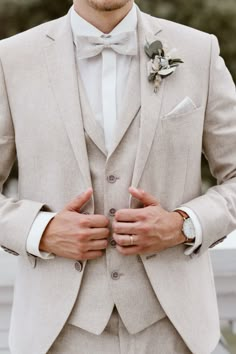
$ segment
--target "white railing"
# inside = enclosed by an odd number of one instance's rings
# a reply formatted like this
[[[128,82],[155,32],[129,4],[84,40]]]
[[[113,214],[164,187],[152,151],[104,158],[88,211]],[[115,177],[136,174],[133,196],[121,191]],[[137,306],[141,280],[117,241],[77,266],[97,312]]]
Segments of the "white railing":
[[[230,324],[234,333],[236,334],[236,232],[234,232],[222,243],[213,249],[211,250],[211,254],[215,278],[220,315],[221,320],[225,322],[226,321]],[[0,250],[0,354],[9,354],[7,339],[10,320],[11,307],[13,296],[13,287],[17,263],[17,257],[12,256]],[[222,353],[227,353],[220,345],[216,352],[218,354]]]
[[[227,321],[231,326],[233,333],[236,334],[236,232],[231,233],[227,239],[212,250],[211,255],[214,271],[218,302],[220,317],[222,321]]]
[[[16,267],[16,257],[11,256],[3,251],[0,251],[0,354],[9,354],[8,345],[8,331],[10,322],[10,318],[11,308],[13,297],[13,286],[15,277]]]

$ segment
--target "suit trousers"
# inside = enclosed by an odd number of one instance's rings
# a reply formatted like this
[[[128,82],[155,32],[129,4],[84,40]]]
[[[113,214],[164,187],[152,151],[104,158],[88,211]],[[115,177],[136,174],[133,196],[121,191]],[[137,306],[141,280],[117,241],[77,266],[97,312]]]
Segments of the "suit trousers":
[[[130,354],[191,354],[191,353],[178,333],[167,317],[155,323],[146,329],[134,335],[129,334],[124,326],[116,309],[114,309],[108,324],[101,335],[97,335],[90,333],[67,323],[47,354]]]

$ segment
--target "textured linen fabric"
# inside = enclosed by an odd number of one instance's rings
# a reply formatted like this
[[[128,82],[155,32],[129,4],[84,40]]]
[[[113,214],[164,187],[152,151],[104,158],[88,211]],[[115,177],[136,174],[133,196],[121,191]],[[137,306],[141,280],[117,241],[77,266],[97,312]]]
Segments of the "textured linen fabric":
[[[190,257],[184,255],[184,244],[159,253],[141,257],[147,276],[164,311],[193,354],[209,354],[216,348],[220,333],[217,304],[211,264],[208,249],[236,227],[236,138],[236,106],[235,85],[223,61],[219,56],[219,47],[215,37],[168,21],[154,18],[138,11],[138,26],[141,100],[140,123],[137,151],[132,180],[132,185],[146,190],[155,196],[168,211],[184,205],[192,209],[198,217],[202,228],[203,242],[199,250]],[[69,15],[0,42],[0,151],[0,189],[9,174],[17,153],[19,165],[19,202],[0,196],[0,244],[19,254],[10,332],[10,349],[12,354],[33,354],[43,354],[48,351],[66,323],[77,298],[86,264],[78,270],[73,260],[56,257],[48,262],[28,255],[26,251],[26,241],[33,221],[41,209],[51,212],[59,212],[66,203],[92,185],[78,91],[73,41]],[[153,83],[148,82],[146,69],[148,59],[143,49],[146,37],[149,32],[171,48],[176,48],[179,56],[184,62],[174,74],[164,79],[156,95],[153,90]],[[218,185],[213,187],[203,196],[201,189],[201,150],[206,154],[212,171],[218,181]],[[119,159],[122,154],[129,154],[129,144],[120,151],[120,142],[128,130],[117,128],[113,150],[107,158],[111,159],[114,151]],[[195,104],[180,114],[173,109],[189,96]],[[87,212],[94,213],[96,201],[92,199],[86,206]],[[129,207],[135,208],[140,205],[130,196]],[[124,179],[119,180],[121,191],[128,182]],[[126,99],[132,104],[133,99],[131,91]],[[111,167],[114,172],[117,165],[115,159]]]
[[[87,261],[79,294],[71,314],[67,322],[95,334],[101,334],[108,323],[112,311],[115,305],[123,322],[129,333],[138,333],[164,317],[165,313],[158,300],[147,277],[143,264],[137,256],[126,257],[117,252],[116,248],[111,246],[112,234],[110,232],[109,245],[103,256],[95,260]],[[107,215],[111,225],[115,216],[110,213],[111,209],[129,208],[129,196],[128,189],[132,180],[135,161],[137,151],[140,120],[140,107],[141,101],[139,85],[134,85],[136,81],[140,79],[138,58],[133,58],[127,82],[126,93],[133,89],[134,100],[124,102],[124,113],[118,118],[120,131],[126,131],[119,143],[119,150],[114,151],[112,155],[107,159],[103,130],[95,120],[83,87],[82,81],[79,77],[79,91],[87,151],[92,184],[94,191],[95,208],[93,213]],[[117,180],[113,183],[109,183],[109,178],[112,174]],[[117,279],[113,279],[113,271],[118,273]],[[125,154],[128,145],[130,154]]]
[[[80,75],[87,94],[88,101],[91,107],[93,113],[96,120],[104,130],[105,147],[108,152],[114,141],[114,127],[118,116],[120,116],[124,106],[124,94],[127,83],[127,78],[129,74],[132,56],[128,55],[120,55],[110,50],[101,52],[103,54],[87,59],[76,59]],[[45,216],[41,211],[36,218],[30,231],[27,241],[27,251],[31,254],[44,259],[50,259],[54,257],[52,254],[48,254],[39,250],[39,246],[41,238],[46,227],[55,214]],[[74,41],[74,43],[78,42],[78,37],[87,35],[98,37],[103,35],[103,33],[86,21],[76,13],[72,5],[70,12],[71,25]],[[137,12],[135,4],[128,14],[112,31],[109,35],[114,35],[121,34],[125,32],[135,31],[137,27]],[[202,232],[200,223],[194,212],[185,206],[184,211],[190,215],[195,227],[196,232],[196,236],[194,244],[186,249],[185,254],[190,255],[202,244]],[[113,72],[111,70],[109,75],[104,78],[103,73],[104,64],[104,59],[116,62],[116,67]],[[107,118],[104,125],[104,106],[106,107],[106,111],[111,113],[106,115]],[[110,87],[115,88],[116,92],[115,98],[111,93]]]
[[[123,324],[116,310],[114,310],[108,324],[103,333],[99,336],[92,334],[72,325],[66,325],[50,349],[47,354],[115,354],[191,354],[190,351],[168,318],[164,318],[143,331],[135,335],[130,335]]]
[[[109,87],[104,87],[102,80],[103,64],[102,54],[92,58],[77,60],[79,72],[87,94],[88,100],[93,112],[95,119],[104,130],[103,108],[103,104],[114,101],[114,97],[110,97]],[[108,55],[115,55],[116,61],[116,69],[107,79],[107,86],[110,80],[116,87],[115,105],[112,109],[113,114],[110,114],[111,126],[115,126],[116,118],[122,112],[124,103],[123,96],[127,83],[126,78],[128,78],[132,56],[128,55],[120,55],[109,51]],[[48,254],[39,250],[39,246],[41,238],[46,227],[55,214],[52,214],[51,218],[47,216],[42,212],[39,213],[35,220],[29,233],[26,246],[29,253],[43,259],[50,259],[54,257],[52,254],[48,255]],[[75,37],[79,35],[101,36],[103,33],[86,21],[76,13],[73,6],[72,7],[69,13],[74,42],[76,42]],[[135,31],[137,26],[137,15],[136,6],[134,5],[126,17],[115,27],[111,33],[111,35],[116,35],[124,32]],[[114,139],[114,135],[110,133],[105,135],[105,140],[107,143],[106,149],[108,150]],[[111,131],[111,127],[109,125],[104,131],[105,133]],[[102,87],[106,93],[106,97],[101,93],[103,92]],[[105,121],[108,126],[110,121]]]

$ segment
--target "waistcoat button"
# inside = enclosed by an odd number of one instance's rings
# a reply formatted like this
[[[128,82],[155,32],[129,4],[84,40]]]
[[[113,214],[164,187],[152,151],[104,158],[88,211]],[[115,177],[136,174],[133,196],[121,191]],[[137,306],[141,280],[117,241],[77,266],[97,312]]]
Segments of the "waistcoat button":
[[[112,247],[116,247],[116,242],[113,238],[110,242],[110,243]]]
[[[80,272],[83,270],[83,263],[81,261],[77,261],[75,264],[75,269]]]
[[[109,215],[112,216],[114,216],[116,212],[116,209],[112,208],[109,210]]]
[[[116,271],[113,271],[111,274],[111,278],[114,280],[118,280],[120,278],[120,274]]]
[[[110,183],[115,183],[118,178],[117,177],[113,175],[109,175],[107,178],[107,181]]]

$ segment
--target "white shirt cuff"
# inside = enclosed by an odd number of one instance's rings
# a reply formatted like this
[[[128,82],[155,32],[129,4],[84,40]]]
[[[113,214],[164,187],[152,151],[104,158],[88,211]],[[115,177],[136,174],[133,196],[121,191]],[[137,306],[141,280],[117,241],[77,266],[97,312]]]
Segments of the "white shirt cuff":
[[[42,236],[48,224],[56,214],[57,213],[47,212],[39,212],[32,226],[27,239],[26,248],[27,252],[33,255],[43,259],[53,259],[55,256],[51,253],[43,252],[39,250],[39,247]]]
[[[202,228],[198,218],[194,212],[190,209],[187,207],[179,207],[178,210],[181,210],[188,214],[192,221],[195,229],[196,234],[195,237],[195,242],[191,245],[187,247],[184,253],[186,254],[184,255],[190,256],[202,243]]]

